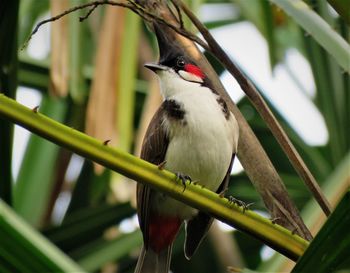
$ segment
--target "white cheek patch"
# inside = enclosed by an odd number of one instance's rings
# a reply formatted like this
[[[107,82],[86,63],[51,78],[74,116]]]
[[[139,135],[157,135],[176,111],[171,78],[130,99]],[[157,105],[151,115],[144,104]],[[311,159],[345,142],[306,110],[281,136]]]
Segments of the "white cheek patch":
[[[187,72],[183,70],[179,70],[179,72],[178,72],[180,76],[184,79],[188,81],[194,82],[203,83],[203,79],[200,77],[191,73]]]

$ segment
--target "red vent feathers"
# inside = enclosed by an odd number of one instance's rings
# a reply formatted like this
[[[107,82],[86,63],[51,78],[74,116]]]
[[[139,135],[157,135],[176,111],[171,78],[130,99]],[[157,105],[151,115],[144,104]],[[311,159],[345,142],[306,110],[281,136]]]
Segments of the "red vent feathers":
[[[158,253],[167,247],[173,242],[182,222],[179,218],[175,217],[171,217],[156,215],[151,217],[149,224],[149,245],[154,251]]]

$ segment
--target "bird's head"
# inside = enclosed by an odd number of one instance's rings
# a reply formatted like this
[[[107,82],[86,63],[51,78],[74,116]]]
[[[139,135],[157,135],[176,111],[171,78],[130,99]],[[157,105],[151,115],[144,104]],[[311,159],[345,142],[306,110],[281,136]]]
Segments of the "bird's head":
[[[145,67],[153,71],[160,77],[161,81],[172,79],[181,79],[188,82],[195,83],[203,84],[206,77],[205,75],[198,65],[188,56],[185,53],[180,47],[169,40],[169,36],[165,34],[163,30],[155,25],[155,32],[157,37],[159,48],[160,58],[158,63],[149,63],[145,64]]]
[[[146,67],[153,71],[161,77],[161,79],[164,77],[175,77],[180,78],[188,82],[203,83],[205,78],[205,75],[199,67],[188,59],[188,58],[183,55],[178,55],[173,58],[168,60],[164,60],[158,63],[149,63],[145,64],[145,68]]]

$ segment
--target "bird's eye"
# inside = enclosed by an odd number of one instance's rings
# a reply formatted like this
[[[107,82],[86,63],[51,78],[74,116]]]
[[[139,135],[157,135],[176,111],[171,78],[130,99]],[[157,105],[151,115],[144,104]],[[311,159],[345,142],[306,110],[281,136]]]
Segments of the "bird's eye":
[[[181,68],[185,66],[185,60],[182,58],[178,58],[177,61],[177,66]]]

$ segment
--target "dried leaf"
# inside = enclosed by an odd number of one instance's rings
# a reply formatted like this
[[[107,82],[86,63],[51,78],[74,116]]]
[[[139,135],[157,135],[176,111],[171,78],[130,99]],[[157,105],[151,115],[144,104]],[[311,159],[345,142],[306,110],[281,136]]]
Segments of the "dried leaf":
[[[65,97],[68,93],[69,67],[69,53],[68,46],[69,42],[68,29],[68,17],[66,16],[52,23],[51,34],[51,58],[50,81],[50,92],[54,95],[60,97]],[[69,8],[69,0],[63,0],[59,1],[55,0],[51,0],[51,14],[54,15],[61,13]]]
[[[86,133],[94,137],[100,139],[102,143],[107,140],[111,140],[108,145],[115,145],[117,142],[116,115],[116,102],[118,97],[116,83],[116,77],[118,74],[118,62],[121,52],[121,40],[123,35],[125,10],[120,8],[111,7],[107,7],[103,23],[100,31],[98,48],[95,63],[95,68],[87,110],[86,127]],[[105,168],[95,163],[95,172],[100,175]]]

